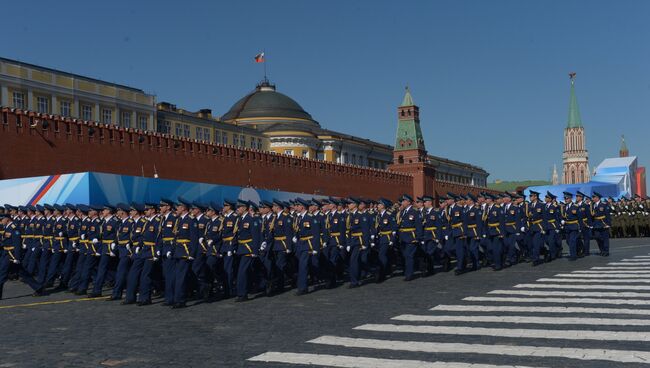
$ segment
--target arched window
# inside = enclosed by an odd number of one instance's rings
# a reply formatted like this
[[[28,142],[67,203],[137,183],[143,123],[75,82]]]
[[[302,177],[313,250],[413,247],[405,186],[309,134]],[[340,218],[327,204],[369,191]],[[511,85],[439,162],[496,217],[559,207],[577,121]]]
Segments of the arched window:
[[[577,183],[576,182],[576,175],[575,170],[572,170],[571,173],[571,184]]]
[[[580,171],[580,176],[582,182],[586,181],[586,178],[584,169],[583,167]]]

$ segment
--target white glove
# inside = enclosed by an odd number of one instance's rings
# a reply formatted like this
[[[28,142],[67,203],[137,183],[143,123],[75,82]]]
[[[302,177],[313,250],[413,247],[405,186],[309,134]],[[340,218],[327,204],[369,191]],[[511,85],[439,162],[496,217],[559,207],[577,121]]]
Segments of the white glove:
[[[285,253],[286,252],[288,254],[292,253],[291,252],[291,250],[290,249],[286,249]]]
[[[482,238],[486,238],[486,237],[485,233],[483,236],[482,234]]]
[[[391,240],[388,245],[391,246],[393,246],[393,242]]]
[[[229,257],[233,255],[233,252],[232,251],[228,251],[227,253],[227,257],[228,255]]]
[[[12,259],[12,263],[17,264],[21,263],[20,262],[18,259],[14,259],[13,261]]]
[[[194,257],[189,256],[188,259],[190,261],[194,260]]]
[[[140,247],[136,247],[135,250],[135,254],[139,254],[139,253],[141,249]]]
[[[436,247],[439,249],[442,249],[442,244],[438,243],[437,243]]]
[[[59,237],[62,237],[63,235],[62,231],[61,233],[60,231],[58,234]]]
[[[444,238],[446,239],[444,240],[449,240],[449,236],[447,235],[446,234]]]
[[[520,229],[521,232],[525,232],[525,227],[522,226]]]
[[[31,250],[33,253],[35,251],[35,247],[32,247]]]
[[[392,234],[394,237],[396,235],[396,231],[393,231]]]
[[[27,247],[26,243],[22,243],[22,249],[26,249]]]
[[[67,254],[68,252],[67,248],[66,250],[65,248],[63,251],[64,254]]]
[[[111,250],[111,252],[109,252],[109,256],[111,257],[115,257],[115,252],[114,254]]]
[[[561,224],[564,225],[565,223],[565,221],[563,220],[561,220]]]
[[[166,256],[167,258],[171,258],[172,252],[171,251],[167,251]]]
[[[373,242],[369,245],[372,245],[370,246],[374,248],[376,244]]]
[[[350,246],[347,246],[346,249],[347,252],[350,252],[351,248]]]
[[[261,243],[260,250],[262,250],[262,251],[266,249],[267,244],[265,241]]]
[[[81,234],[80,237],[82,240],[85,240],[86,237],[85,234]]]
[[[297,237],[294,236],[292,239],[292,241],[293,243],[297,243],[298,240]]]
[[[98,257],[102,255],[99,253],[95,253],[95,257],[96,256]]]
[[[210,246],[211,246],[213,242],[212,238],[211,240],[210,238],[207,243],[209,247]]]
[[[311,255],[317,255],[318,253],[318,251],[317,250],[313,250],[311,253],[313,254]]]
[[[375,235],[371,235],[370,238],[373,239],[375,238]]]
[[[559,234],[560,232],[560,230],[555,230],[555,232]]]
[[[204,239],[205,238],[201,237],[198,239],[199,243],[203,243]]]
[[[127,243],[126,245],[126,249],[129,251],[131,251],[131,247],[130,243]]]
[[[72,242],[72,248],[75,249],[77,248],[77,243],[76,242]]]
[[[93,238],[95,239],[92,239],[92,243],[95,244],[97,244],[99,242],[97,238]]]
[[[152,259],[154,262],[159,260],[158,259],[157,257],[153,257]]]
[[[116,245],[115,243],[111,243],[110,245],[110,249],[113,250],[115,249]]]
[[[161,252],[160,251],[156,251],[156,255],[159,256],[161,255]]]

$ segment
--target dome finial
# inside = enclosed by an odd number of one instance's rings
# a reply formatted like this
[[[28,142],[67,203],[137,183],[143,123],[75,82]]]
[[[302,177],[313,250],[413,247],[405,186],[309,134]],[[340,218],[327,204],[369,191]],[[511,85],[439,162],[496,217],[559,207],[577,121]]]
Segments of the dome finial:
[[[405,87],[405,93],[402,104],[401,105],[402,107],[407,106],[413,106],[415,105],[413,101],[412,95],[411,95],[409,86],[407,84]]]

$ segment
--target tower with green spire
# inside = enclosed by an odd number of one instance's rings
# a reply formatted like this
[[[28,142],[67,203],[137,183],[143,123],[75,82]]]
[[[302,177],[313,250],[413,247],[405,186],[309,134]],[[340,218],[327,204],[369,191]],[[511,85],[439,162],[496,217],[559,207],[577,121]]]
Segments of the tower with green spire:
[[[420,125],[419,113],[419,109],[414,102],[409,87],[407,86],[403,100],[401,104],[398,108],[398,125],[394,150],[397,152],[412,151],[422,151],[426,157],[426,151]]]
[[[586,148],[585,133],[581,118],[575,91],[575,83],[576,73],[570,73],[570,92],[569,109],[567,125],[564,131],[563,173],[562,184],[572,184],[588,182],[590,178],[588,159],[588,152]]]
[[[619,152],[619,157],[628,157],[629,155],[629,151],[625,141],[625,139],[623,135],[621,137],[621,146]]]

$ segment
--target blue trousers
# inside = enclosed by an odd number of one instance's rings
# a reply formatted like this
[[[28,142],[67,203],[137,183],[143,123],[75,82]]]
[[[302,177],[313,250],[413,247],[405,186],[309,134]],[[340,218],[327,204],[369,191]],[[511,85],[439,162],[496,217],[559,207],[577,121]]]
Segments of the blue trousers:
[[[91,278],[96,274],[96,268],[100,258],[91,254],[85,256],[85,262],[84,266],[79,285],[77,288],[77,291],[85,292],[88,289]]]
[[[593,230],[593,234],[596,241],[601,252],[609,252],[609,229],[603,228],[594,228]]]
[[[136,292],[139,293],[138,301],[143,302],[147,302],[151,301],[152,272],[154,264],[153,259],[138,258],[133,261],[127,279],[127,284],[125,301],[130,302],[136,301]]]
[[[2,293],[4,284],[7,279],[12,259],[11,255],[7,252],[3,251],[0,256],[0,299],[2,299]],[[19,267],[19,277],[26,283],[34,290],[37,290],[41,287],[39,282],[38,282],[30,275],[26,271],[20,264]]]
[[[196,257],[192,263],[192,271],[196,277],[199,287],[199,291],[201,295],[209,289],[211,285],[210,282],[210,270],[207,264],[207,255],[203,253],[199,253]]]
[[[186,295],[187,279],[190,269],[191,265],[191,261],[187,259],[183,258],[174,259],[175,262],[174,267],[173,290],[173,303],[177,304],[186,302]]]
[[[382,276],[387,275],[390,269],[390,264],[389,251],[390,247],[388,241],[380,241],[376,248],[377,254],[377,266],[378,270]]]
[[[364,254],[367,254],[368,250],[363,250],[359,245],[352,247],[350,256],[349,265],[349,276],[351,285],[360,285],[362,267],[364,268]],[[367,260],[366,256],[365,260]]]
[[[577,243],[579,232],[576,230],[567,230],[566,236],[569,249],[569,257],[574,260],[577,256]]]
[[[249,287],[249,278],[254,259],[253,257],[248,255],[244,255],[239,257],[239,265],[237,273],[237,280],[236,284],[238,297],[245,297],[248,295]]]
[[[288,262],[287,257],[288,255],[285,250],[280,250],[278,251],[273,251],[273,259],[274,263],[273,272],[273,276],[275,279],[276,284],[280,289],[284,288],[285,282],[285,276],[288,271]]]
[[[124,290],[127,286],[127,278],[129,270],[131,263],[131,259],[127,256],[121,256],[118,263],[116,276],[115,279],[115,284],[112,293],[112,298],[121,298]]]
[[[93,294],[101,294],[102,290],[108,271],[111,261],[110,255],[102,254],[100,258],[99,263],[97,269],[97,273],[95,278],[93,282]]]
[[[507,233],[504,238],[504,242],[506,257],[507,261],[511,264],[517,263],[517,235],[513,233]]]
[[[233,295],[233,287],[235,280],[235,267],[236,259],[234,255],[229,256],[226,254],[223,255],[223,260],[224,292],[227,297]]]
[[[583,254],[588,255],[590,252],[591,232],[591,228],[583,227],[580,232],[582,236],[582,248]]]
[[[46,280],[50,263],[50,259],[52,255],[52,251],[48,249],[43,249],[39,260],[38,269],[38,276],[37,280],[40,284],[45,285]]]
[[[503,246],[503,239],[498,235],[494,235],[487,238],[488,242],[488,246],[489,252],[492,258],[493,266],[498,269],[502,268]]]
[[[80,251],[77,257],[77,261],[71,278],[68,284],[69,289],[74,291],[78,290],[80,284],[84,269],[86,261],[86,254],[82,251]]]
[[[75,251],[69,251],[65,255],[65,259],[63,263],[63,266],[61,270],[61,284],[67,287],[68,286],[73,274],[78,256],[78,253]]]
[[[45,279],[42,284],[43,287],[48,284],[53,282],[56,277],[57,277],[59,269],[61,258],[63,256],[63,252],[56,251],[50,255],[49,260],[49,264],[47,267],[47,274]]]
[[[39,264],[41,254],[42,250],[41,251],[40,245],[37,245],[31,253],[29,260],[27,264],[27,268],[26,270],[29,274],[34,275],[38,268],[37,267]]]
[[[297,251],[296,255],[298,262],[298,274],[297,285],[298,291],[308,291],[308,290],[310,267],[313,274],[316,274],[319,268],[318,255],[311,255],[309,249]]]
[[[165,290],[165,302],[169,304],[174,304],[174,291],[175,269],[175,259],[164,256],[162,262],[163,274],[165,285],[164,284]]]
[[[404,260],[404,276],[408,278],[413,276],[415,268],[415,260],[418,249],[418,243],[412,243],[404,242],[399,246],[401,247]]]
[[[467,250],[467,239],[459,237],[450,238],[451,241],[453,238],[453,244],[455,249],[457,262],[456,267],[457,271],[463,271],[465,268],[465,258]]]
[[[532,261],[537,261],[540,257],[541,249],[544,243],[543,236],[541,232],[532,232],[530,235],[531,242],[532,246],[532,255],[531,257]]]
[[[551,260],[557,258],[558,254],[557,243],[558,245],[557,237],[558,239],[559,235],[555,230],[551,229],[547,230],[546,239],[546,244],[548,245],[549,249],[549,255]]]
[[[478,270],[480,267],[479,250],[481,239],[477,237],[469,237],[466,242],[468,254],[472,263],[472,269]]]

